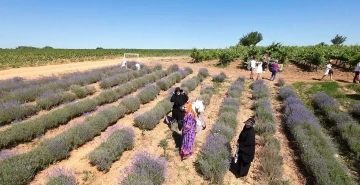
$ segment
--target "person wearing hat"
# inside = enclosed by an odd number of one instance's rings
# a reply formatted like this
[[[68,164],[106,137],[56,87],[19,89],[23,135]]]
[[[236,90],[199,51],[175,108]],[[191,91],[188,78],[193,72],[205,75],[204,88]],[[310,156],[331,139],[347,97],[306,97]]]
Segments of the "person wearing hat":
[[[239,166],[239,173],[240,177],[243,177],[247,175],[252,161],[253,161],[255,153],[255,132],[253,127],[255,123],[255,119],[253,118],[249,118],[245,123],[244,121],[245,125],[239,136],[237,143],[238,143],[238,148],[237,163]]]
[[[174,103],[173,105],[172,114],[172,118],[177,121],[179,130],[183,129],[182,128],[182,124],[185,114],[184,110],[181,109],[182,106],[187,102],[189,98],[188,97],[185,93],[180,87],[176,87],[174,92],[170,100],[170,101]]]
[[[271,70],[272,74],[270,79],[271,81],[275,80],[277,72],[279,71],[279,67],[278,60],[274,60],[276,61],[272,64],[272,69]]]

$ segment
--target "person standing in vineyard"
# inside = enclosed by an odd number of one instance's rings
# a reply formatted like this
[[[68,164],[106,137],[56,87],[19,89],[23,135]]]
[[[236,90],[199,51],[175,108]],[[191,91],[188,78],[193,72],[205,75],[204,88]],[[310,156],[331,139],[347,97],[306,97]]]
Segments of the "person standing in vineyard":
[[[176,87],[172,97],[170,101],[174,103],[173,105],[172,114],[173,119],[177,121],[178,125],[178,129],[180,130],[182,129],[183,121],[185,114],[185,113],[181,108],[188,100],[189,99],[188,97],[182,89],[179,88],[181,87]]]
[[[279,67],[278,60],[275,60],[274,64],[272,66],[271,70],[272,74],[270,80],[273,81],[275,80],[277,72],[279,71]]]
[[[254,56],[252,56],[250,62],[250,71],[251,69],[250,79],[254,79],[253,74],[254,76],[254,72],[256,68],[256,61]]]
[[[326,66],[326,68],[325,72],[323,76],[320,80],[320,81],[323,80],[328,74],[330,76],[330,80],[332,81],[332,77],[334,72],[333,71],[332,66],[330,62],[328,62]]]
[[[358,81],[360,82],[359,76],[360,70],[360,61],[356,64],[355,69],[354,71],[355,75],[353,79],[353,83],[357,83],[355,82]]]
[[[256,80],[262,79],[262,76],[261,75],[263,71],[263,62],[261,58],[259,62],[257,62],[257,66],[256,73],[257,71],[257,76]]]
[[[245,125],[239,136],[237,143],[238,147],[238,151],[237,156],[236,154],[237,159],[235,159],[239,166],[240,170],[240,177],[243,177],[247,175],[252,161],[253,161],[255,153],[255,132],[254,128],[255,120],[254,118],[251,118],[246,121],[245,120]]]
[[[184,119],[184,123],[182,131],[182,143],[180,151],[181,159],[184,160],[188,158],[192,158],[193,150],[194,143],[196,134],[196,126],[197,128],[196,120],[197,118],[196,113],[192,108],[192,104],[188,102],[184,105],[185,116]]]

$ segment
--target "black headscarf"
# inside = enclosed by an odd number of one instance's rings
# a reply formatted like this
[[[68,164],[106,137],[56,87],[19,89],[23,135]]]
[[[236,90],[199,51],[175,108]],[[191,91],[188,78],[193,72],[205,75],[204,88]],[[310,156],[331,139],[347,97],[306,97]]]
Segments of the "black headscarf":
[[[185,93],[183,94],[178,95],[175,93],[182,90],[178,87],[176,89],[175,87],[175,92],[171,98],[171,100],[170,101],[174,103],[173,106],[173,110],[172,112],[173,118],[177,120],[177,121],[182,120],[183,120],[184,116],[185,116],[185,112],[180,109],[180,107],[184,105],[188,100],[188,96]]]

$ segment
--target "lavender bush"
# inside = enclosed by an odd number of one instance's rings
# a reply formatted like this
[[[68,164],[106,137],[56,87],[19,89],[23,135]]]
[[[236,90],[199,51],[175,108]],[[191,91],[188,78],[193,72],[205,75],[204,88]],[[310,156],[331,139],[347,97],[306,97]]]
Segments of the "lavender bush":
[[[200,70],[199,68],[198,74],[202,76],[204,78],[208,77],[209,76],[209,72],[207,68],[201,68]]]
[[[260,155],[260,172],[259,177],[261,181],[267,184],[283,184],[283,174],[282,167],[283,159],[279,152],[281,150],[273,147],[273,143],[280,143],[274,136],[277,126],[270,98],[270,91],[263,80],[256,80],[252,85],[253,93],[253,97],[257,101],[255,101],[253,106],[255,109],[256,121],[255,130],[257,134],[263,136],[265,142],[262,148],[259,153]]]
[[[34,105],[20,105],[22,104],[18,101],[14,101],[13,100],[3,103],[0,104],[0,125],[5,125],[10,123],[16,120],[20,120],[25,119],[25,118],[34,114],[38,111],[37,107]]]
[[[210,86],[207,86],[203,88],[200,91],[200,97],[198,99],[202,100],[205,106],[209,105],[211,100],[212,95],[216,92],[215,91],[214,87]]]
[[[160,64],[156,64],[153,69],[154,71],[158,70],[162,70],[162,65]]]
[[[298,146],[301,153],[301,159],[309,173],[313,175],[316,182],[316,184],[326,185],[327,184],[356,184],[348,175],[348,170],[334,156],[336,151],[329,138],[324,135],[321,129],[322,129],[317,118],[312,112],[308,110],[300,100],[294,97],[288,97],[284,104],[284,114],[285,122],[288,127]],[[326,102],[320,101],[326,99],[322,94],[317,102],[322,105],[326,105]]]
[[[140,76],[140,74],[136,74],[139,72],[135,71],[130,71],[132,72],[117,74],[119,75],[109,77],[102,80],[99,85],[100,85],[101,88],[104,89],[110,88],[115,86],[118,85],[125,83],[130,80],[134,79],[136,76]]]
[[[268,97],[270,97],[270,92],[268,88],[263,80],[256,80],[252,85],[253,92],[252,93],[253,98],[258,99]]]
[[[122,100],[120,104],[124,106],[124,108],[125,106],[127,110],[126,112],[127,114],[132,113],[133,113],[139,109],[141,104],[141,102],[138,97],[133,97],[129,96],[131,97],[127,97]]]
[[[71,86],[70,87],[71,91],[79,98],[85,98],[86,96],[94,94],[96,92],[96,88],[93,86],[88,86],[82,87],[78,85],[73,85]]]
[[[281,88],[280,89],[279,93],[279,97],[281,100],[285,100],[289,97],[296,97],[296,93],[292,88],[288,87],[283,87]]]
[[[159,87],[158,87],[154,85],[149,85],[145,86],[137,95],[137,99],[138,97],[139,99],[142,104],[145,104],[155,99],[156,97],[160,92],[160,91]]]
[[[211,79],[215,82],[224,82],[227,77],[225,73],[223,72],[222,72],[218,75],[213,76],[213,79]]]
[[[114,107],[109,107],[88,118],[83,122],[50,139],[48,139],[42,142],[36,147],[30,151],[4,160],[0,164],[0,184],[27,184],[34,176],[37,172],[46,168],[50,165],[57,161],[64,159],[70,155],[70,151],[77,148],[87,142],[91,140],[112,124],[116,123],[118,119],[124,117],[127,108],[120,106]]]
[[[319,108],[321,112],[325,115],[327,120],[334,125],[334,128],[345,142],[346,142],[350,149],[356,156],[358,158],[360,158],[360,126],[348,113],[341,111],[337,102],[326,94],[324,93],[316,93],[313,97],[313,103],[315,108]]]
[[[100,146],[90,153],[89,158],[91,164],[96,166],[98,170],[103,171],[107,171],[110,169],[111,165],[115,160],[119,158],[124,151],[129,150],[133,148],[134,140],[135,135],[133,130],[128,127],[124,127],[126,128],[111,130],[111,129],[107,132],[105,133],[107,138],[105,142],[103,142]]]
[[[197,76],[196,76],[192,77],[193,78],[187,80],[181,84],[181,87],[186,88],[187,88],[188,91],[193,91],[200,83],[200,78]]]
[[[186,68],[184,70],[191,74],[193,73],[193,72],[192,68],[188,67],[184,67]]]
[[[72,170],[60,167],[56,168],[54,168],[49,171],[47,175],[47,181],[46,185],[76,185],[77,183],[76,176],[74,172]]]
[[[231,157],[230,140],[234,137],[236,129],[238,124],[237,119],[237,113],[239,110],[240,102],[239,98],[241,95],[243,89],[244,81],[239,79],[234,82],[229,88],[230,89],[238,91],[239,95],[233,95],[235,96],[228,95],[229,97],[224,99],[220,110],[220,114],[218,119],[216,123],[211,130],[211,134],[207,138],[199,156],[196,161],[196,167],[199,172],[204,175],[205,178],[211,180],[211,183],[222,184],[225,175],[230,166]]]
[[[126,174],[122,175],[121,176],[119,180],[119,184],[126,185],[132,185],[151,184],[158,185],[163,184],[164,180],[165,182],[167,164],[166,160],[163,158],[157,158],[146,152],[137,152],[131,166],[127,168]]]
[[[212,182],[218,184],[222,184],[224,177],[230,166],[230,147],[229,142],[225,136],[218,134],[210,134],[206,139],[205,143],[203,146],[201,154],[196,161],[197,167],[206,179],[208,179]]]
[[[167,70],[169,73],[172,73],[179,70],[179,66],[177,64],[173,64],[169,66]]]
[[[73,94],[69,92],[61,92],[51,91],[47,91],[39,96],[39,97],[36,101],[36,103],[39,109],[48,110],[55,106],[57,106],[63,103],[74,101],[76,99],[76,95]]]
[[[146,112],[134,118],[134,126],[135,126],[141,129],[150,130],[154,129],[156,126],[165,115],[170,111],[172,107],[172,103],[167,99],[164,99],[155,105],[155,107],[149,111]]]
[[[352,105],[352,109],[351,112],[356,116],[360,116],[360,103],[357,103]]]

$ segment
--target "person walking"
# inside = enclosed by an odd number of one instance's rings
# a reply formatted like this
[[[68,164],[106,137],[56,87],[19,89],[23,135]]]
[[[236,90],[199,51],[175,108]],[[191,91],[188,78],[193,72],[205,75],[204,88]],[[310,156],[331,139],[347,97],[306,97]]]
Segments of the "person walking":
[[[188,102],[184,105],[185,109],[185,115],[183,124],[182,135],[182,143],[180,151],[180,155],[182,160],[189,159],[187,158],[192,158],[193,150],[194,143],[196,135],[196,126],[197,128],[196,119],[197,118],[196,113],[192,108],[192,104]]]
[[[138,71],[140,71],[141,67],[142,66],[138,63],[136,63],[135,66]]]
[[[270,80],[273,81],[275,80],[277,72],[279,71],[279,67],[278,60],[275,60],[274,64],[272,65],[272,69],[271,70],[272,74]]]
[[[250,62],[250,71],[251,69],[250,79],[254,79],[253,74],[254,76],[254,72],[256,69],[256,61],[254,56],[252,56]]]
[[[185,93],[180,87],[176,87],[174,92],[170,100],[170,101],[174,103],[173,105],[172,114],[172,118],[177,121],[179,130],[183,129],[182,128],[183,120],[184,119],[185,113],[181,108],[188,100],[189,99],[187,95]]]
[[[326,66],[326,68],[325,72],[323,76],[320,80],[321,82],[328,74],[330,76],[330,80],[332,81],[332,77],[334,72],[333,71],[332,66],[330,62],[328,62]]]
[[[353,83],[357,83],[355,82],[358,81],[360,82],[359,76],[360,70],[360,61],[356,64],[355,69],[354,71],[355,75],[353,79]]]
[[[255,123],[255,119],[253,118],[249,118],[245,123],[244,121],[245,125],[239,136],[237,143],[238,143],[237,163],[239,166],[239,173],[240,177],[244,177],[247,176],[248,172],[249,172],[250,166],[254,158],[255,152],[255,131],[253,127]]]
[[[257,76],[256,80],[262,79],[262,75],[261,77],[263,70],[263,63],[262,58],[258,63],[257,61],[257,66],[256,70]]]

